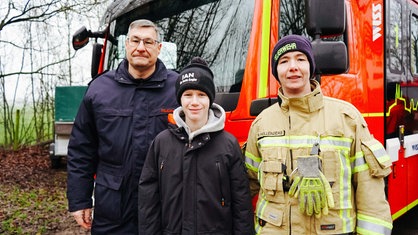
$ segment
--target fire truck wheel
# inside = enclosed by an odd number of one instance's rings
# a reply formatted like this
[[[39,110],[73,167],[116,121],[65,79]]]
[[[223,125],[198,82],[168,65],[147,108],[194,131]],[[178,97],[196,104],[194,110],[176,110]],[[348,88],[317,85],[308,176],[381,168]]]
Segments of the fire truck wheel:
[[[61,158],[60,156],[56,156],[55,153],[55,144],[53,143],[51,143],[49,147],[49,155],[51,164],[51,168],[54,169],[56,169],[60,167],[61,163]]]

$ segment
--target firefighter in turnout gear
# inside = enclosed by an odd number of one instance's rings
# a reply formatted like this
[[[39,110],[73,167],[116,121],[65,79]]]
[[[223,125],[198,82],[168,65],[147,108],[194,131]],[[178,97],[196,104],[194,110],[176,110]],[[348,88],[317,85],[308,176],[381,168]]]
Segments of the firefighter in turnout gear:
[[[293,235],[326,234],[378,234],[391,235],[392,221],[389,205],[386,199],[384,179],[391,171],[391,161],[382,144],[372,137],[368,129],[367,124],[358,110],[348,102],[324,96],[318,82],[312,79],[315,69],[315,64],[310,40],[298,35],[290,35],[279,40],[272,53],[272,73],[280,84],[278,102],[261,112],[252,123],[245,148],[245,159],[253,197],[258,194],[255,216],[256,223],[255,228],[257,234]]]

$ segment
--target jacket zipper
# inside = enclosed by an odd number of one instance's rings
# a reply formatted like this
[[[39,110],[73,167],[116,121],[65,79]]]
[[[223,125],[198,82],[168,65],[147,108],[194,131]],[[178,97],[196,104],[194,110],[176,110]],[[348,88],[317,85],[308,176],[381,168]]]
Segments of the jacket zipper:
[[[159,177],[158,178],[159,189],[160,193],[159,192],[160,198],[160,203],[162,200],[162,190],[161,192],[162,188],[162,173],[164,166],[164,164],[165,160],[163,159],[160,165]]]
[[[163,159],[160,165],[160,176],[161,176],[164,165],[164,161]]]
[[[220,189],[221,196],[221,200],[220,202],[222,207],[226,206],[225,205],[225,200],[223,190],[221,169],[219,161],[216,161],[216,164],[218,171],[219,178],[218,176]]]

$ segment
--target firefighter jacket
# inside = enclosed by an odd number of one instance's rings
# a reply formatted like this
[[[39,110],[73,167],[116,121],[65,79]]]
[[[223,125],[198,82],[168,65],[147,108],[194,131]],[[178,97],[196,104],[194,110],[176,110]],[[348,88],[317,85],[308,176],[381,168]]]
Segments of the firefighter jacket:
[[[70,212],[93,207],[92,194],[94,189],[94,216],[92,228],[92,234],[138,234],[137,201],[138,194],[137,190],[139,178],[149,145],[157,134],[168,127],[168,116],[178,105],[175,98],[175,84],[178,74],[168,70],[160,60],[157,61],[156,70],[148,79],[134,79],[128,72],[128,62],[124,59],[115,71],[106,72],[91,82],[81,103],[72,131],[68,148],[68,187],[67,192]]]
[[[385,196],[384,185],[384,177],[390,173],[391,161],[382,144],[373,138],[362,115],[353,105],[341,100],[323,96],[319,84],[312,79],[311,84],[312,92],[301,98],[287,98],[279,91],[279,101],[265,110],[254,120],[250,129],[245,152],[245,158],[253,197],[258,192],[258,199],[256,207],[256,234],[296,235],[323,234],[343,234],[355,232],[359,234],[391,234],[392,222],[389,205]],[[297,198],[289,197],[288,193],[289,179],[292,172],[297,166],[296,158],[309,156],[314,143],[319,143],[322,171],[331,186],[335,207],[329,210],[329,214],[318,218],[304,214],[299,211]]]
[[[234,136],[223,130],[225,117],[225,113],[219,105],[213,104],[210,110],[208,123],[200,129],[191,133],[180,115],[182,108],[180,107],[174,111],[174,118],[178,126],[172,126],[158,135],[150,147],[139,183],[139,222],[140,234],[149,235],[175,234],[192,235],[198,234],[247,235],[254,234],[254,215],[251,203],[249,184],[240,146]]]

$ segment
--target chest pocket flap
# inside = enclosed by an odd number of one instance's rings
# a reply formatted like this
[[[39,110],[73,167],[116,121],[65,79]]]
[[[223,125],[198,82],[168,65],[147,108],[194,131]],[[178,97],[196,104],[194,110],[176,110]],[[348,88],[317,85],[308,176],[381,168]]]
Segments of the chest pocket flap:
[[[372,176],[379,177],[384,177],[390,174],[391,172],[391,161],[390,156],[389,156],[381,143],[375,139],[370,139],[372,140],[362,141],[362,150],[364,154],[365,160],[370,168],[370,172]]]
[[[113,190],[119,190],[123,180],[123,177],[121,176],[117,176],[109,174],[105,172],[99,172],[97,175],[96,179],[96,183]]]

